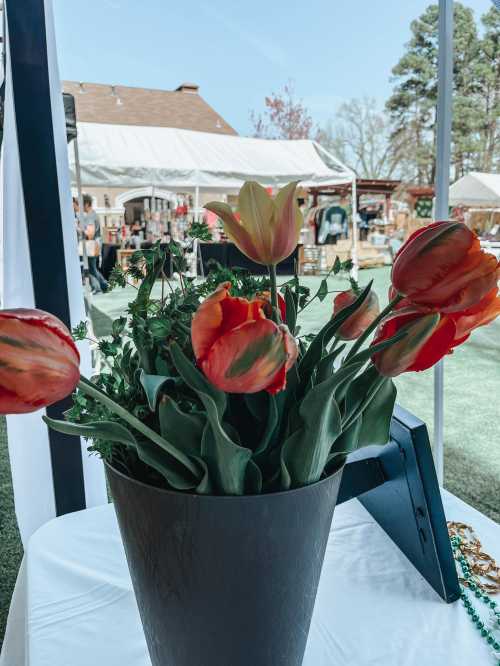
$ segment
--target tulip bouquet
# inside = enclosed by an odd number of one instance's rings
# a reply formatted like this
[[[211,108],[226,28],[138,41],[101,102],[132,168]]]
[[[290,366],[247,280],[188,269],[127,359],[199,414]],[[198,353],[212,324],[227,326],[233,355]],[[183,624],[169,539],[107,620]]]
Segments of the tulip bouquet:
[[[126,315],[113,322],[112,337],[98,343],[108,367],[91,381],[79,377],[77,349],[63,325],[49,315],[35,311],[4,311],[0,317],[2,348],[0,406],[3,413],[31,411],[59,399],[78,387],[64,422],[44,418],[53,429],[93,440],[90,449],[131,477],[159,487],[200,494],[233,495],[268,493],[309,485],[341,468],[349,452],[363,445],[387,443],[396,393],[392,378],[403,372],[427,369],[467,338],[473,330],[500,315],[498,260],[481,250],[477,237],[462,223],[438,222],[414,233],[395,258],[388,306],[381,310],[370,283],[363,290],[354,283],[334,298],[332,316],[315,336],[300,335],[300,320],[310,301],[328,297],[327,277],[313,296],[296,276],[278,287],[275,266],[295,250],[302,222],[293,183],[282,189],[274,199],[257,183],[246,183],[240,193],[237,213],[218,201],[206,206],[222,218],[226,233],[251,260],[269,267],[269,277],[256,278],[239,270],[214,269],[203,282],[182,275],[183,253],[172,244],[180,282],[167,281],[163,274],[165,257],[159,246],[135,253],[128,272],[114,271],[113,282],[124,287],[130,276],[141,283]],[[162,280],[162,296],[153,298],[153,285]],[[84,325],[73,332],[78,337],[86,337]],[[332,272],[337,273],[344,267],[337,261]]]

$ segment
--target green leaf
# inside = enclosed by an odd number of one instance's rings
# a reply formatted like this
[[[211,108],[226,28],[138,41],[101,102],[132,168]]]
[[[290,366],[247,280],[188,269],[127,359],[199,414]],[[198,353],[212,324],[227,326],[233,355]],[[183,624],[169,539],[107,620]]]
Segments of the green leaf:
[[[193,458],[200,466],[203,471],[203,475],[202,479],[196,488],[196,493],[201,494],[208,495],[213,494],[213,488],[210,477],[208,467],[204,460],[198,456],[193,456]]]
[[[296,301],[294,297],[293,293],[289,286],[286,286],[285,289],[284,296],[286,307],[286,323],[292,335],[294,335],[296,326],[297,314],[297,310]]]
[[[316,379],[316,383],[319,383],[329,378],[334,372],[334,365],[335,361],[341,353],[342,353],[346,346],[345,343],[339,347],[333,350],[322,358],[319,363],[317,373]]]
[[[160,275],[163,268],[164,255],[151,251],[147,253],[148,260],[147,263],[147,272],[145,277],[143,278],[136,297],[135,303],[137,307],[137,311],[144,316],[146,316],[149,301],[154,284]],[[142,254],[146,255],[146,251]]]
[[[119,338],[125,329],[127,322],[127,317],[121,317],[113,321],[112,326],[112,336],[115,338]]]
[[[366,370],[352,381],[349,386],[345,396],[344,427],[351,423],[362,413],[383,383],[385,379],[372,364]]]
[[[117,422],[107,421],[99,421],[83,423],[73,423],[65,421],[53,419],[43,415],[44,422],[52,429],[58,432],[70,435],[74,435],[90,439],[100,439],[119,443],[134,447],[136,446],[136,440],[133,434],[129,432],[126,428]]]
[[[408,333],[408,329],[402,328],[392,337],[370,346],[361,352],[359,352],[345,361],[346,365],[363,362],[364,363],[370,359],[375,354],[391,346],[406,337]]]
[[[337,377],[333,377],[313,387],[304,398],[299,408],[299,412],[302,422],[302,427],[291,435],[284,443],[282,451],[282,485],[286,487],[289,475],[293,486],[299,486],[311,484],[319,480],[325,467],[332,444],[342,432],[341,415],[337,402],[333,398],[334,391],[337,384]]]
[[[326,298],[328,294],[328,284],[326,279],[323,279],[320,284],[320,286],[317,292],[317,296],[321,303]]]
[[[187,385],[201,396],[202,394],[210,397],[216,405],[218,415],[221,419],[226,409],[227,401],[226,394],[212,385],[184,354],[175,341],[170,347],[170,353],[174,364],[179,374]]]
[[[178,449],[194,456],[199,455],[201,450],[201,443],[203,432],[206,422],[206,418],[200,414],[184,413],[170,396],[163,396],[162,400],[160,401],[158,411],[161,435],[170,442]]]
[[[245,483],[246,471],[251,455],[251,451],[234,443],[225,432],[220,423],[215,405],[211,398],[207,397],[206,401],[207,413],[209,422],[206,424],[203,435],[201,453],[203,458],[207,464],[210,475],[216,485],[217,490],[225,495],[243,495],[245,491]]]
[[[343,431],[333,444],[328,457],[328,463],[335,457],[340,456],[346,457],[349,453],[358,448],[359,439],[362,428],[362,418],[361,416],[353,422],[348,428]]]
[[[44,415],[43,419],[49,427],[59,432],[94,439],[99,439],[121,443],[135,448],[140,459],[163,476],[172,487],[178,490],[187,490],[195,488],[199,481],[171,456],[154,443],[144,439],[136,439],[125,427],[118,423],[107,421],[92,422],[83,424],[70,423],[49,418]]]
[[[148,326],[152,336],[156,339],[164,339],[171,334],[172,330],[172,322],[169,320],[157,318],[153,318],[148,321]]]
[[[337,275],[342,269],[342,263],[339,257],[337,255],[334,262],[333,271],[334,275]]]
[[[207,463],[211,478],[216,480],[220,491],[224,494],[241,495],[245,492],[244,488],[246,468],[252,453],[250,449],[240,446],[233,441],[226,432],[221,421],[226,408],[227,401],[226,394],[214,387],[193,365],[185,356],[178,345],[174,343],[169,347],[175,367],[183,379],[198,395],[204,405],[209,423],[205,428],[202,443],[202,455]]]
[[[154,469],[163,476],[172,488],[183,491],[194,490],[201,481],[188,472],[186,468],[157,445],[149,440],[141,439],[137,439],[137,454],[142,461]]]
[[[263,482],[262,473],[259,467],[253,460],[249,460],[247,467],[246,473],[245,488],[245,494],[260,494],[262,491]]]
[[[397,395],[397,391],[393,381],[389,378],[384,378],[380,386],[362,413],[362,426],[359,437],[357,448],[373,444],[384,445],[389,441],[391,422]]]
[[[142,368],[141,370],[139,379],[147,398],[151,412],[155,412],[158,399],[162,388],[167,384],[174,386],[175,382],[173,378],[165,376],[147,374]]]
[[[264,453],[268,447],[279,423],[279,415],[277,399],[275,395],[266,394],[268,398],[268,408],[266,429],[263,434],[260,442],[254,452],[254,457],[257,457]]]

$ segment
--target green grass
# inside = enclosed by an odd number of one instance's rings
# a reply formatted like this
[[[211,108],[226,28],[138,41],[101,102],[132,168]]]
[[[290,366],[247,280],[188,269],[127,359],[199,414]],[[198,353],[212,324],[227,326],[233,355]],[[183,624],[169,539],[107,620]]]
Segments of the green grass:
[[[445,362],[445,487],[496,521],[500,523],[500,421],[498,408],[500,400],[500,320],[489,327],[476,331],[469,342],[456,350]],[[14,514],[4,419],[0,423],[0,640],[3,635],[9,602],[22,554]],[[421,373],[401,375],[397,380],[399,403],[427,422],[432,440],[433,414],[433,370]],[[96,297],[93,301],[93,318],[95,334],[101,336],[109,334],[112,318],[121,315],[136,292],[132,287]],[[333,293],[322,304],[318,299],[308,307],[301,319],[302,333],[317,330],[331,314]],[[364,285],[370,279],[374,278],[374,286],[382,303],[386,303],[389,280],[389,268],[361,271],[360,282]],[[335,278],[329,281],[330,290],[348,289],[348,280]],[[319,285],[320,278],[306,277],[302,281],[313,289]]]
[[[0,646],[3,639],[9,604],[22,556],[22,548],[15,518],[11,478],[7,447],[7,441],[5,419],[1,417],[0,422]]]

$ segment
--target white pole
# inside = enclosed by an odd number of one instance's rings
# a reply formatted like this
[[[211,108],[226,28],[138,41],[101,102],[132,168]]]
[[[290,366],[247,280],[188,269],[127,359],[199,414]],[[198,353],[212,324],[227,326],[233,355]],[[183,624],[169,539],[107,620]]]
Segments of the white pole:
[[[195,206],[194,217],[194,221],[198,222],[199,218],[199,186],[195,186]]]
[[[75,173],[77,189],[79,210],[78,217],[79,222],[83,222],[84,209],[83,194],[82,190],[80,162],[79,157],[78,139],[76,136],[73,142],[75,165]],[[84,281],[86,298],[88,299],[88,307],[90,312],[91,302],[91,292],[89,274],[88,270],[89,268],[87,252],[86,251],[85,233],[83,230],[82,250],[84,273]]]
[[[357,205],[357,179],[355,173],[353,176],[351,197],[352,199],[352,232],[353,236],[352,243],[352,276],[357,282],[359,273],[358,246],[358,231],[357,218],[358,214]]]
[[[453,0],[439,0],[439,37],[438,82],[437,130],[437,145],[435,191],[435,220],[441,220],[448,219],[452,112],[453,76]],[[444,478],[444,362],[440,361],[435,368],[434,373],[434,455],[437,475],[439,483],[442,487]]]

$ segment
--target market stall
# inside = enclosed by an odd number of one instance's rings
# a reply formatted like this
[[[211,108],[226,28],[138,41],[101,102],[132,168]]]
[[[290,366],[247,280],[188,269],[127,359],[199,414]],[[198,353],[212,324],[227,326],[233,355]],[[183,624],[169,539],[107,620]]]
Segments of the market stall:
[[[158,127],[78,123],[78,135],[81,181],[83,188],[92,194],[103,228],[103,272],[105,277],[120,254],[158,240],[166,242],[171,239],[182,242],[192,221],[201,217],[204,202],[215,199],[233,203],[233,198],[246,180],[254,180],[274,191],[294,180],[300,182],[302,191],[306,197],[309,188],[350,184],[354,173],[316,142],[308,140],[269,140]],[[72,177],[76,183],[76,166],[72,151],[70,157]],[[226,241],[215,227],[214,241]]]

